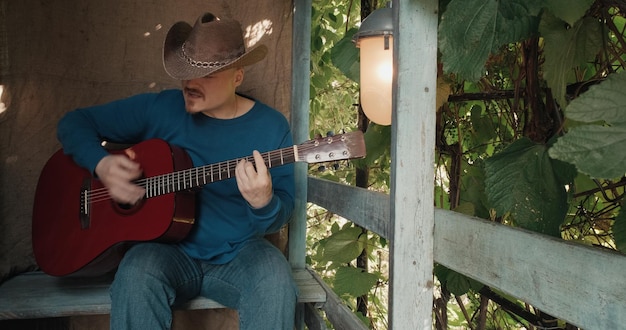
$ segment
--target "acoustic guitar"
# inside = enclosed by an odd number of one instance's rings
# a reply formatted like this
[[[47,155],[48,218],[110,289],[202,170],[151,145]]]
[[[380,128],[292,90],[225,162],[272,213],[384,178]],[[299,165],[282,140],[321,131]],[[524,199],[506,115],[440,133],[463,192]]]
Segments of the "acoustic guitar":
[[[240,158],[194,168],[190,159],[184,150],[159,139],[150,139],[129,148],[143,169],[143,177],[134,183],[146,189],[144,199],[135,205],[124,205],[114,202],[101,182],[60,150],[49,159],[41,172],[35,195],[32,224],[32,236],[34,256],[40,268],[48,274],[56,276],[75,275],[87,276],[100,275],[116,268],[124,253],[133,243],[146,241],[175,242],[184,239],[194,223],[195,199],[196,188],[215,182],[233,178],[236,165]],[[344,134],[311,140],[298,145],[262,153],[265,164],[269,168],[296,162],[316,163],[365,157],[365,146],[362,132],[357,131]],[[246,160],[254,162],[253,156],[248,156]]]

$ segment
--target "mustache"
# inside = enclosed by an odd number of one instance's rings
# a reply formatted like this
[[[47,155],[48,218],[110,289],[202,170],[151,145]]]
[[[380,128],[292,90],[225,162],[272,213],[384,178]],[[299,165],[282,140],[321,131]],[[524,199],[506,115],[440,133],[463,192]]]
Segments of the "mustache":
[[[184,91],[187,93],[194,94],[204,94],[199,89],[188,87],[184,87]]]

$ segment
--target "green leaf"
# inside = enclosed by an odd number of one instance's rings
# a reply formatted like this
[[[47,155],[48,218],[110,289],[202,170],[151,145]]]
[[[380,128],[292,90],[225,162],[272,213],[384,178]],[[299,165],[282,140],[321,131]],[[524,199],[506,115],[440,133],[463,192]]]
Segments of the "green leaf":
[[[495,128],[492,120],[490,117],[482,115],[483,109],[480,105],[472,105],[470,110],[471,116],[470,116],[472,127],[471,134],[473,145],[482,145],[497,137],[497,132]]]
[[[490,208],[487,196],[485,192],[485,181],[484,162],[482,159],[478,159],[472,163],[474,164],[467,164],[469,163],[462,164],[463,175],[461,177],[461,187],[460,203],[468,202],[474,205],[474,215],[481,218],[485,219],[489,218],[489,210]]]
[[[365,295],[372,289],[379,279],[378,275],[366,272],[362,269],[353,267],[344,266],[337,268],[335,277],[333,284],[334,291],[339,295],[345,294],[349,294],[354,297]]]
[[[564,185],[572,181],[575,173],[564,163],[552,160],[548,155],[547,146],[539,145],[526,138],[522,138],[516,141],[501,152],[486,160],[485,165],[486,176],[485,187],[489,201],[499,216],[510,212],[517,226],[552,236],[560,237],[560,226],[565,217],[567,210],[567,196]],[[571,173],[566,176],[562,173]]]
[[[626,123],[626,73],[622,72],[615,74],[609,75],[606,80],[599,84],[591,86],[589,90],[573,101],[566,109],[565,115],[570,119],[587,123],[593,123],[602,120],[609,124],[621,124]]]
[[[472,216],[474,216],[476,211],[475,210],[475,206],[473,203],[469,202],[461,202],[453,211],[467,215]]]
[[[364,135],[364,139],[367,153],[365,158],[361,159],[353,160],[356,166],[361,168],[368,167],[374,164],[374,162],[386,153],[390,152],[391,138],[391,126],[384,126],[378,125],[372,122],[369,125],[367,130]]]
[[[560,137],[549,151],[551,157],[574,164],[580,172],[587,174],[595,178],[613,179],[623,176],[626,172],[626,112],[624,105],[626,101],[626,73],[612,74],[602,83],[592,86],[589,90],[573,101],[566,109],[565,115],[570,119],[586,123],[592,123],[571,128],[564,136]],[[594,124],[600,121],[607,124],[602,125]]]
[[[546,3],[546,7],[557,17],[566,22],[572,27],[585,13],[591,6],[595,0],[547,0]]]
[[[359,30],[355,28],[350,30],[349,30],[343,38],[335,44],[331,50],[331,60],[334,66],[338,68],[345,76],[357,83],[360,81],[359,51],[352,41],[352,36]]]
[[[480,290],[484,285],[481,283],[459,273],[444,266],[440,264],[436,264],[434,268],[434,274],[445,287],[452,293],[457,296],[460,296],[472,290],[476,292]]]
[[[598,187],[596,182],[594,182],[592,178],[590,178],[587,174],[579,172],[574,181],[574,183],[575,193],[579,193],[587,191],[594,189]]]
[[[615,243],[618,250],[623,253],[626,253],[626,210],[622,207],[619,214],[615,219],[612,229]]]
[[[574,128],[564,136],[560,138],[550,151],[550,156],[573,164],[582,172],[599,179],[610,179],[622,177],[626,172],[626,125],[614,126],[605,126],[587,125]]]
[[[564,106],[567,104],[565,97],[567,83],[574,82],[567,79],[572,75],[572,69],[594,59],[595,55],[603,47],[602,27],[601,23],[595,18],[589,17],[579,21],[570,28],[561,20],[555,17],[547,11],[542,17],[539,29],[545,41],[544,52],[545,59],[544,68],[544,76],[555,97],[560,104]]]
[[[361,237],[362,232],[361,228],[353,227],[346,228],[343,228],[335,232],[327,238],[319,261],[331,261],[336,264],[342,264],[347,263],[357,258],[361,253],[363,249],[365,236]]]
[[[484,66],[490,53],[497,51],[500,47],[508,43],[521,40],[537,31],[538,15],[541,9],[542,1],[538,0],[452,0],[448,5],[442,17],[439,30],[439,45],[442,55],[442,59],[446,72],[451,72],[471,81],[477,81],[484,73]]]
[[[465,294],[472,290],[476,291],[480,290],[483,286],[483,284],[457,272],[454,271],[450,271],[446,279],[446,285],[449,291],[456,296],[460,296]]]

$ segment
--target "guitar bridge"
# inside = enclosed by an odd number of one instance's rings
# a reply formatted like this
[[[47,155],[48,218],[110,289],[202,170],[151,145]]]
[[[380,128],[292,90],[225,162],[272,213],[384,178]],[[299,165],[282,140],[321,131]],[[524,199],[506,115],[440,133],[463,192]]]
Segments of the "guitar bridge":
[[[91,184],[91,180],[87,176],[83,181],[80,191],[80,212],[79,217],[80,221],[81,229],[88,229],[90,226],[90,205],[91,205],[90,201],[89,192]]]

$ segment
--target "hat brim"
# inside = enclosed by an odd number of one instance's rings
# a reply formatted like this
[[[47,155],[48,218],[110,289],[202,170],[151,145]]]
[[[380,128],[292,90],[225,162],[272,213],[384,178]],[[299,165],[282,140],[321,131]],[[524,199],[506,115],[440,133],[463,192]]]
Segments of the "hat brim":
[[[164,42],[163,51],[163,62],[164,68],[168,75],[175,79],[182,80],[189,80],[206,76],[212,73],[234,67],[244,67],[258,62],[266,57],[268,50],[265,45],[259,45],[247,50],[244,54],[221,66],[217,67],[203,68],[191,65],[182,53],[182,46],[189,36],[192,30],[192,26],[185,22],[178,22],[172,26],[168,32]]]

